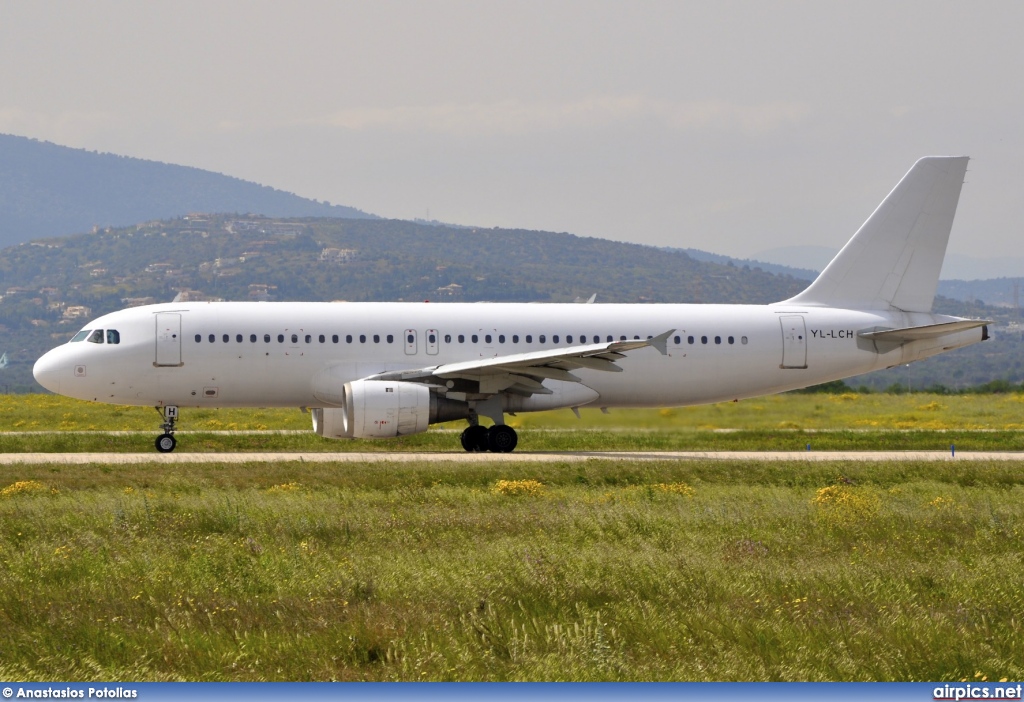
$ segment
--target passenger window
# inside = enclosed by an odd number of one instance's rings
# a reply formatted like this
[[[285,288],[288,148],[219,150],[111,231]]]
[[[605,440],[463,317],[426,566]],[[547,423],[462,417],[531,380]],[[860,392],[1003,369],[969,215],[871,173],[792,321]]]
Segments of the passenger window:
[[[447,343],[451,343],[451,336],[450,334],[446,334],[444,337],[444,341],[447,345]]]
[[[532,340],[532,335],[526,335],[525,339],[526,343],[532,343],[533,339]]]
[[[436,343],[436,334],[432,333],[428,335],[428,340],[430,344],[432,344]]]
[[[306,334],[304,340],[306,344],[311,343],[311,335]],[[323,338],[321,335],[321,340],[322,342]]]
[[[257,340],[257,336],[254,334],[250,334],[250,341],[251,343],[255,343]]]
[[[741,339],[741,344],[746,345],[748,342],[748,340],[746,336],[742,336]]]
[[[539,343],[545,343],[546,341],[546,336],[542,334],[538,336]]]
[[[277,338],[279,343],[284,343],[284,340],[285,338],[283,334],[279,334]]]
[[[621,336],[620,337],[620,341],[626,341],[627,339],[628,338],[624,335],[623,335]]]
[[[394,341],[394,336],[391,334],[387,334],[386,339],[387,343],[392,344]]]
[[[236,342],[238,343],[242,343],[243,341],[243,337],[241,334],[237,334],[236,337]]]
[[[519,336],[517,335],[513,335],[512,338],[512,343],[517,344],[519,343]]]
[[[88,337],[87,341],[93,343],[102,344],[104,337],[103,330],[96,330]]]
[[[498,342],[502,344],[506,343],[505,342],[505,336],[503,335],[499,335],[498,338]]]
[[[326,339],[325,335],[322,334],[318,336],[318,339],[319,343],[325,343]],[[336,337],[335,340],[336,342]]]
[[[353,338],[352,335],[346,335],[346,343],[352,344],[351,343],[353,342]]]
[[[676,335],[673,340],[675,341],[673,342],[677,345],[681,344],[681,337],[678,335]]]
[[[222,339],[223,343],[229,343],[231,337],[227,334],[223,334]]]
[[[606,341],[609,342],[613,342],[613,340],[614,340],[612,335],[608,335],[606,338]]]
[[[490,345],[492,338],[490,334],[486,334],[488,335],[485,335],[485,342]]]
[[[271,335],[270,334],[266,334],[265,333],[264,338],[265,343],[270,343],[271,339]]]
[[[298,343],[298,335],[296,334],[292,334],[291,337],[291,343],[294,344]]]
[[[106,344],[119,344],[120,340],[120,336],[118,330],[107,330],[106,335]]]
[[[715,344],[721,344],[721,337],[719,336],[714,336]]]
[[[90,334],[91,330],[82,330],[75,335],[69,342],[80,342],[86,338]]]
[[[210,343],[214,343],[216,338],[214,334],[209,334],[208,339]]]
[[[373,337],[373,342],[375,343],[379,343],[380,341],[380,337],[378,334],[374,334]]]
[[[695,339],[694,336],[688,336],[687,339],[688,344],[692,344],[691,345],[695,343]]]
[[[567,335],[566,338],[566,342],[570,344],[572,343],[573,339],[572,335]]]
[[[406,342],[411,345],[415,342],[415,338],[413,334],[408,334],[407,337]]]
[[[458,342],[460,343],[464,343],[465,339],[464,335],[460,334],[459,336],[458,334]]]
[[[196,334],[195,337],[195,341],[196,343],[200,343],[202,339],[201,335],[200,334]]]
[[[701,343],[703,344],[707,344],[708,342],[708,337],[706,336],[702,336],[701,339]]]
[[[553,335],[552,340],[555,344],[559,343],[559,336],[557,335]]]
[[[734,344],[734,343],[735,340],[733,336],[729,336],[727,340],[730,345]]]
[[[471,341],[474,343],[478,343],[478,336],[474,334],[474,335],[471,336]]]
[[[359,338],[360,343],[366,343],[366,336],[364,335],[360,335]]]
[[[336,333],[335,335],[332,335],[332,343],[336,344],[339,343],[339,337]]]

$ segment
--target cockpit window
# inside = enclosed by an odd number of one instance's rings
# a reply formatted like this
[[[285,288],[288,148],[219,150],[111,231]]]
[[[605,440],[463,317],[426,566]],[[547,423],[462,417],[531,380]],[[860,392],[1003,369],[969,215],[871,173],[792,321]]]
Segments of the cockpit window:
[[[74,342],[79,342],[84,340],[92,331],[87,329],[79,332],[69,341]]]
[[[102,344],[104,340],[103,330],[95,330],[87,339],[88,342],[99,344]]]
[[[120,340],[120,336],[117,330],[110,329],[106,331],[106,344],[119,344]]]

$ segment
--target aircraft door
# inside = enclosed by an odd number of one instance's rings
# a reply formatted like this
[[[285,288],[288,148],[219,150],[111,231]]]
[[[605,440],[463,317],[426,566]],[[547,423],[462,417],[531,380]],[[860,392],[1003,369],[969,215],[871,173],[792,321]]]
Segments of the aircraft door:
[[[783,356],[780,368],[787,369],[807,369],[807,355],[806,330],[804,318],[799,315],[781,315],[780,320],[783,339]]]
[[[411,329],[404,330],[405,348],[405,355],[415,355],[417,352],[417,338],[416,331]]]
[[[177,367],[183,365],[181,358],[181,315],[177,313],[159,313],[155,315],[156,337],[155,366],[164,366]]]
[[[428,329],[426,332],[426,353],[430,355],[437,355],[439,347],[438,340],[439,335],[437,329]]]

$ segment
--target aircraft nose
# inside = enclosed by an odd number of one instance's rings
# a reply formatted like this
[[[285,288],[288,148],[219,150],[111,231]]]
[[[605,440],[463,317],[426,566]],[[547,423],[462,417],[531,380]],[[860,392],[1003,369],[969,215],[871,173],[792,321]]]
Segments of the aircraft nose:
[[[33,367],[33,376],[38,383],[51,392],[59,394],[60,378],[60,366],[62,365],[54,352],[50,351],[45,354],[37,360]]]

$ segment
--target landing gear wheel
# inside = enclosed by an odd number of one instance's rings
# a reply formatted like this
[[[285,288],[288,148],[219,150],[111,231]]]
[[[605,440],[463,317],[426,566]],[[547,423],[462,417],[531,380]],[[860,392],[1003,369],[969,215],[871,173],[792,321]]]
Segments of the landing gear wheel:
[[[518,440],[517,433],[512,427],[505,425],[493,425],[487,432],[487,439],[488,447],[491,452],[502,453],[512,452],[516,447]]]
[[[160,426],[164,433],[157,437],[155,444],[157,450],[161,453],[171,453],[175,448],[177,443],[173,435],[178,417],[178,407],[173,405],[159,406],[155,408],[161,415],[163,421]]]
[[[166,433],[157,437],[155,444],[157,450],[162,453],[170,453],[176,448],[176,439],[170,434]]]
[[[488,439],[489,433],[487,428],[479,425],[474,425],[466,428],[462,433],[460,438],[463,448],[468,452],[481,452],[489,450],[489,444]]]

